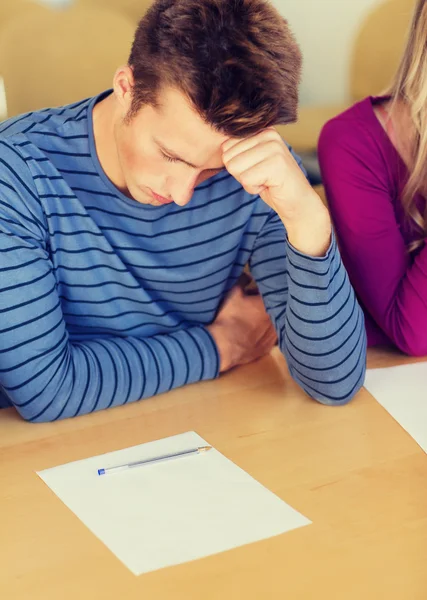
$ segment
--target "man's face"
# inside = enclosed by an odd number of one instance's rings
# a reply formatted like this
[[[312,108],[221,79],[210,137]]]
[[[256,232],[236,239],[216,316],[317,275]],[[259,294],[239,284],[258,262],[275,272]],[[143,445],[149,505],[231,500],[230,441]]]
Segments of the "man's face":
[[[119,161],[126,193],[140,203],[157,206],[172,202],[182,206],[190,201],[195,187],[224,168],[222,159],[221,144],[229,137],[217,132],[200,118],[183,95],[175,89],[166,88],[159,95],[159,105],[155,107],[149,105],[143,106],[129,122],[122,120],[116,124],[114,131]]]

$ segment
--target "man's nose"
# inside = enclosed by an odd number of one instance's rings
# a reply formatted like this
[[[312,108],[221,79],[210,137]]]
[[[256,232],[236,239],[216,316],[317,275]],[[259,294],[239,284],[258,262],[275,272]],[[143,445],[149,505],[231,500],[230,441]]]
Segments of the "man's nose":
[[[193,174],[186,179],[183,179],[178,182],[176,182],[171,191],[171,195],[175,203],[180,206],[185,206],[191,199],[193,194],[197,179],[197,175]]]

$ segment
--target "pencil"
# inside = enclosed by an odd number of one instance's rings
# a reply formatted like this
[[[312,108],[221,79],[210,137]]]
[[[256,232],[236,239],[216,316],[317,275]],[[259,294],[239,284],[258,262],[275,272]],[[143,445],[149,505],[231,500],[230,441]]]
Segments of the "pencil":
[[[208,451],[213,447],[209,446],[204,446],[175,453],[163,455],[143,460],[120,465],[112,467],[98,469],[98,474],[99,476],[113,473],[146,465],[175,459],[196,454],[200,454]]]

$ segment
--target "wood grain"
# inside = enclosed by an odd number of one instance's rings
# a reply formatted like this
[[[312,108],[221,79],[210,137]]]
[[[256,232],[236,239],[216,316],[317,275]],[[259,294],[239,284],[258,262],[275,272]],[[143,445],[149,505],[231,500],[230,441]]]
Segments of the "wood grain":
[[[309,399],[290,378],[283,358],[276,349],[269,357],[229,373],[215,381],[196,384],[139,403],[57,423],[36,425],[24,422],[11,408],[0,412],[0,598],[19,600],[91,600],[96,599],[223,600],[234,599],[425,600],[427,591],[427,455],[364,389],[345,407],[325,407]],[[184,432],[192,429],[279,496],[313,521],[313,525],[267,540],[187,564],[135,577],[59,500],[36,475],[37,470]],[[405,358],[384,348],[370,352],[369,366],[384,366],[409,362]]]

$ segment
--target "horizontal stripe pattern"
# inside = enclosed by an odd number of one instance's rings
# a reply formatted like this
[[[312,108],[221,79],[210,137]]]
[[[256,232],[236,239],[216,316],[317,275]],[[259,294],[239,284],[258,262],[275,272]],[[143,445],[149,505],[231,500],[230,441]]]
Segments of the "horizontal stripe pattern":
[[[121,194],[105,176],[97,159],[93,136],[92,111],[96,98],[60,108],[28,113],[0,125],[0,405],[14,405],[25,419],[38,422],[65,418],[138,400],[193,382],[218,376],[219,354],[206,326],[213,321],[222,300],[237,280],[248,260],[277,332],[292,375],[313,398],[331,405],[348,401],[363,383],[366,345],[363,320],[334,241],[323,260],[303,256],[289,246],[282,223],[258,197],[247,194],[232,176],[222,171],[198,187],[187,207],[141,205]]]

